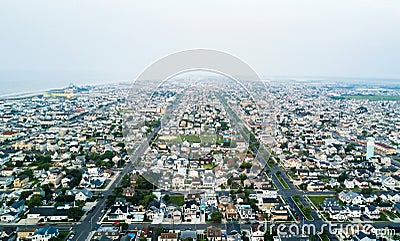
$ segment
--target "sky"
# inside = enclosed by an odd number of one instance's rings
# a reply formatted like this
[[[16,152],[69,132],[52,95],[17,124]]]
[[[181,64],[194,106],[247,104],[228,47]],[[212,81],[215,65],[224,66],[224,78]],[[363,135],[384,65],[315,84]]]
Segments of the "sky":
[[[249,64],[262,76],[308,76],[381,78],[400,79],[400,0],[328,0],[324,1],[298,0],[261,1],[209,0],[198,1],[152,0],[135,1],[131,0],[81,0],[77,1],[67,0],[23,0],[7,1],[0,1],[0,94],[58,87],[71,83],[92,83],[127,80],[133,80],[148,66],[163,56],[186,49],[207,48],[219,50],[235,55]]]

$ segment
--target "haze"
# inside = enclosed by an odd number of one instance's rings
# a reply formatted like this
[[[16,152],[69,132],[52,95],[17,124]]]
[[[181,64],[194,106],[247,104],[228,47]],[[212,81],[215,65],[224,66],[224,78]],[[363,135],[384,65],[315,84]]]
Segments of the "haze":
[[[387,78],[393,79],[400,78],[400,33],[398,25],[400,21],[400,2],[395,0],[391,1],[255,1],[141,1],[2,1],[0,5],[0,72],[1,94],[64,86],[69,83],[91,83],[126,80],[132,80],[147,66],[161,57],[180,50],[195,48],[209,48],[224,51],[239,57],[255,68],[261,75],[304,76]]]

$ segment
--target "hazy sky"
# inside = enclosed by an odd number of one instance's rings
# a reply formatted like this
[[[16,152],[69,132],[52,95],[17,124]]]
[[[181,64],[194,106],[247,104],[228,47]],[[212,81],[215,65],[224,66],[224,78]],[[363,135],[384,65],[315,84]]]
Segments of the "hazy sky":
[[[159,58],[176,51],[194,48],[212,48],[234,54],[247,62],[263,75],[308,76],[332,76],[400,78],[400,1],[377,0],[309,1],[304,0],[252,1],[219,0],[201,1],[148,1],[119,1],[85,0],[73,1],[42,0],[10,1],[0,1],[0,82],[4,88],[11,88],[16,91],[45,86],[53,87],[72,82],[80,83],[85,82],[134,79],[144,68]]]

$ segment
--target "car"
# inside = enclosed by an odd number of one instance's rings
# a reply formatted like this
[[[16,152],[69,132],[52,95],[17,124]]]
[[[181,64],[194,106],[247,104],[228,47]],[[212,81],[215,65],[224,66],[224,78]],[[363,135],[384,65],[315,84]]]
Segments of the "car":
[[[44,223],[38,223],[37,226],[44,226]]]
[[[115,226],[120,224],[120,222],[119,222],[118,222],[111,223]]]

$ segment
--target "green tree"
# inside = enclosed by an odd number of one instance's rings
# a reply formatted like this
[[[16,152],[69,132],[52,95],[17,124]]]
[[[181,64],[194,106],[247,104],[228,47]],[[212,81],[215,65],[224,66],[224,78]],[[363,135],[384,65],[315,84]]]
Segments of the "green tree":
[[[25,200],[34,192],[32,191],[23,191],[20,196],[19,199],[20,200]]]
[[[39,195],[33,195],[27,202],[28,207],[31,208],[35,207],[40,206],[43,204],[42,201],[42,197]]]
[[[220,223],[222,221],[223,215],[221,212],[213,212],[211,215],[211,219],[213,222],[217,222]]]
[[[69,219],[74,219],[72,220],[77,221],[83,216],[84,212],[81,208],[75,207],[71,208],[67,210],[67,215]]]
[[[148,194],[150,195],[146,195],[139,203],[144,206],[147,207],[151,201],[155,200],[156,198],[156,196],[152,194]]]
[[[169,195],[167,193],[165,196],[164,194],[163,200],[167,203],[169,203],[170,199],[171,199]]]
[[[245,174],[240,174],[239,177],[241,180],[242,181],[246,180],[247,179],[247,175]]]
[[[154,231],[153,232],[156,237],[159,237],[163,231],[163,229],[161,225],[157,225],[159,226],[154,227]]]
[[[125,174],[122,179],[121,184],[122,187],[126,187],[130,186],[130,178],[128,174]]]
[[[302,210],[305,215],[305,216],[309,216],[311,213],[311,207],[309,206],[305,206]]]
[[[122,231],[126,231],[129,227],[129,225],[127,223],[123,222],[124,223],[120,223],[119,226],[120,228],[121,226]]]

